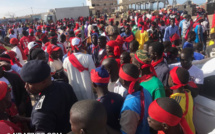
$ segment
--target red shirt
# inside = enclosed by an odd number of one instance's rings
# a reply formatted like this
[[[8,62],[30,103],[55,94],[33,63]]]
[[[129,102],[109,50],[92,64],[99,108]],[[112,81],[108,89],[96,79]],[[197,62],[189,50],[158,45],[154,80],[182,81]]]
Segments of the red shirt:
[[[29,41],[29,37],[27,36],[23,36],[20,40],[20,45],[23,50],[25,50],[27,48]]]
[[[29,42],[36,41],[36,37],[34,36],[29,36]]]

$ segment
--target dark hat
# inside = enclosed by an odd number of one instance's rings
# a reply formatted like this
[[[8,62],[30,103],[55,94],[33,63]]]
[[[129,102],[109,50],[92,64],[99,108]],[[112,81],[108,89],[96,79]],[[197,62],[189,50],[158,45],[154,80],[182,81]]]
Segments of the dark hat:
[[[50,76],[50,69],[49,65],[45,62],[41,60],[32,60],[30,61],[23,66],[21,71],[20,75],[23,81],[26,82],[33,84],[33,83],[37,83],[41,82]]]

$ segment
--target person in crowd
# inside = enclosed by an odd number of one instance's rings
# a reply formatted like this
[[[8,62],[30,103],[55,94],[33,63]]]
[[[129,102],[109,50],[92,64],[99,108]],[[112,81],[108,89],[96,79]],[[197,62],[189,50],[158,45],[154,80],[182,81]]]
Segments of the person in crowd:
[[[130,51],[130,55],[132,58],[138,49],[139,47],[139,45],[138,41],[135,40],[131,42],[129,46],[130,48],[129,47]]]
[[[94,61],[96,67],[98,67],[100,64],[98,60],[99,47],[98,42],[98,34],[97,33],[93,33],[91,36],[92,40],[91,38],[92,43],[93,44],[89,46],[88,50],[88,54],[92,54],[92,57]]]
[[[150,134],[150,129],[147,121],[148,113],[148,108],[151,102],[152,102],[152,98],[149,92],[139,85],[138,79],[139,77],[139,72],[138,67],[132,64],[124,64],[120,69],[119,74],[120,84],[121,82],[122,86],[126,88],[128,92],[128,94],[126,97],[122,107],[120,117],[121,115],[120,122],[121,128],[121,132],[124,134],[128,133],[131,134],[139,134],[143,133]]]
[[[211,41],[210,40],[209,45],[206,49],[206,55],[208,58],[211,57],[215,57],[215,46],[214,41]],[[211,36],[212,40],[214,40],[215,38],[215,33],[211,34]]]
[[[114,90],[114,86],[119,77],[118,70],[119,72],[119,69],[118,64],[114,58],[109,58],[105,59],[102,63],[102,64],[108,72],[110,76],[110,80],[108,86],[108,91],[113,92]]]
[[[94,63],[91,55],[81,53],[81,41],[78,37],[72,39],[71,44],[72,49],[71,50],[71,55],[66,58],[63,63],[63,68],[67,75],[69,80],[69,84],[73,86],[74,90],[75,93],[78,99],[78,100],[89,99],[94,99],[95,97],[92,91],[92,88],[88,86],[91,85],[90,74],[89,72],[93,69],[95,69],[95,65]]]
[[[10,44],[11,44],[13,48],[11,50],[15,52],[17,54],[16,57],[19,61],[21,65],[24,65],[25,63],[24,59],[25,61],[27,58],[27,57],[22,49],[18,44],[19,43],[17,38],[13,38],[10,40]]]
[[[139,44],[139,48],[140,50],[143,49],[143,46],[146,41],[148,41],[148,34],[144,27],[144,22],[139,22],[138,27],[139,27],[139,31],[138,29],[137,32],[135,34],[135,38],[136,40]]]
[[[186,69],[179,67],[174,67],[170,72],[169,83],[170,89],[173,90],[173,94],[169,97],[176,100],[180,105],[182,109],[183,113],[183,117],[184,117],[186,121],[193,133],[194,134],[195,134],[195,128],[193,122],[193,108],[194,104],[193,103],[193,99],[190,90],[186,89],[189,87],[185,87],[188,85],[192,87],[196,87],[195,83],[193,82],[189,82],[189,73]]]
[[[9,33],[9,37],[10,39],[15,38],[17,38],[17,36],[12,28],[11,30],[10,28]]]
[[[189,128],[188,124],[185,121],[184,123],[185,118],[184,120],[182,109],[178,103],[174,99],[168,98],[160,98],[156,100],[155,100],[150,104],[148,112],[149,116],[148,117],[148,122],[150,127],[155,130],[159,132],[157,133],[174,134],[184,134],[184,133],[188,134],[193,134],[193,133]]]
[[[27,31],[24,31],[22,32],[23,36],[20,40],[19,44],[23,51],[24,51],[25,55],[28,55],[28,49],[27,48],[29,41],[30,43],[28,33]]]
[[[182,45],[184,45],[185,41],[186,43],[187,38],[187,36],[186,38],[187,34],[191,31],[192,23],[192,21],[190,21],[191,17],[190,19],[190,15],[186,14],[182,16],[184,17],[184,19],[180,21],[179,28],[181,32]]]
[[[107,128],[106,121],[107,123],[107,115],[106,110],[103,104],[97,101],[93,100],[83,100],[78,102],[73,105],[70,111],[70,121],[72,130],[72,134],[85,134],[83,133],[94,134],[111,134],[110,132],[108,133]]]
[[[107,125],[111,127],[113,129],[119,132],[120,132],[120,130],[119,117],[122,105],[124,100],[123,97],[118,94],[108,91],[108,85],[110,77],[109,78],[109,74],[106,69],[105,71],[104,65],[95,69],[91,70],[91,79],[93,83],[93,86],[96,92],[98,97],[97,100],[98,101],[102,103],[106,109],[107,113]]]
[[[111,40],[112,41],[108,41],[106,45],[106,50],[107,54],[103,59],[103,60],[109,58],[114,58],[117,62],[119,67],[120,65],[120,49],[119,45],[117,41]]]
[[[171,64],[173,64],[179,62],[179,55],[178,57],[179,53],[179,50],[177,48],[173,47],[172,46],[169,50],[169,55],[167,61],[168,65]]]
[[[183,45],[183,49],[186,48],[193,48],[193,42],[195,41],[196,37],[196,33],[194,31],[190,31],[188,34],[188,39],[187,40]],[[196,42],[195,44],[197,44]]]
[[[126,52],[123,52],[120,56],[120,61],[121,67],[123,64],[130,63],[131,63],[131,58],[130,53],[125,51]]]
[[[107,40],[105,36],[100,36],[98,39],[98,44],[99,48],[98,57],[99,65],[101,65],[104,58],[107,54],[106,50],[106,46]]]
[[[0,102],[1,106],[0,104],[0,125],[1,131],[0,133],[3,134],[12,132],[12,133],[16,132],[16,133],[20,132],[21,134],[22,130],[16,123],[15,123],[11,121],[12,119],[8,117],[10,116],[9,113],[6,112],[9,107],[11,107],[12,103],[11,98],[11,88],[9,88],[6,82],[0,81],[0,94],[1,92]]]
[[[34,48],[36,49],[32,49],[29,54],[28,57],[28,61],[33,60],[44,60],[42,61],[46,62],[49,60],[45,58],[47,57],[46,56],[44,51],[40,48]]]
[[[163,54],[164,50],[164,48],[163,44],[162,44],[158,42],[156,42],[152,43],[149,47],[149,49],[148,53],[150,56],[152,60],[152,63],[151,63],[155,70],[158,78],[163,84],[165,88],[166,87],[168,86],[169,68],[166,62],[164,62]]]
[[[184,48],[186,49],[183,49],[180,55],[180,63],[173,64],[169,65],[170,69],[172,69],[176,66],[182,67],[183,68],[187,70],[188,70],[189,74],[190,74],[189,81],[194,82],[196,85],[197,83],[198,88],[193,89],[193,91],[191,88],[191,92],[194,99],[198,94],[199,90],[201,90],[202,86],[204,82],[204,76],[202,70],[200,69],[196,66],[192,64],[192,62],[194,58],[194,53],[193,49],[189,48]]]
[[[130,25],[127,24],[125,27],[125,32],[119,35],[118,36],[116,40],[119,44],[122,44],[122,47],[124,51],[126,51],[130,52],[129,48],[130,42],[134,40],[135,37],[132,32],[131,29]]]
[[[176,33],[179,35],[181,34],[179,34],[179,30],[178,26],[175,25],[175,18],[171,18],[170,21],[170,26],[166,27],[164,35],[164,37],[163,41],[170,41],[170,36]]]
[[[197,43],[198,44],[194,44],[193,48],[194,52],[194,60],[200,60],[204,59],[205,56],[202,54],[201,54],[203,51],[203,44]]]
[[[29,34],[28,38],[29,42],[36,41],[36,37],[34,35],[34,30],[33,29],[29,29]]]
[[[144,89],[148,90],[151,95],[153,100],[156,100],[158,98],[165,97],[165,90],[163,85],[161,81],[156,77],[157,75],[154,68],[151,64],[151,60],[148,56],[148,53],[146,51],[142,50],[138,50],[134,56],[133,61],[132,59],[133,64],[137,66],[140,71],[141,76],[140,80],[140,84]]]
[[[72,130],[71,129],[69,122],[69,111],[71,107],[77,100],[77,99],[72,87],[68,84],[63,82],[55,82],[51,80],[51,73],[49,65],[45,62],[41,60],[31,60],[23,66],[20,76],[25,83],[25,87],[28,92],[34,95],[38,95],[39,99],[37,103],[35,105],[32,111],[31,116],[31,123],[34,129],[34,132],[41,132],[45,133],[52,132],[63,133],[67,133]],[[60,95],[61,97],[58,96]]]
[[[201,24],[203,22],[203,18],[201,17],[199,17],[196,21],[196,23],[194,23],[193,28],[194,28],[194,32],[196,33],[195,43],[202,43],[203,44],[204,43],[203,36],[203,30]]]

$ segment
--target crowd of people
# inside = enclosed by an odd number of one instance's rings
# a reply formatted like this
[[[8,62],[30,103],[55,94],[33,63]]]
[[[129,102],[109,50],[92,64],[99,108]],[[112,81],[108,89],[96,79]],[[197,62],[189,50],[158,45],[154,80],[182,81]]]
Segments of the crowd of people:
[[[215,14],[210,28],[209,20],[207,14],[200,12],[195,20],[185,10],[182,14],[178,11],[172,10],[167,11],[162,9],[159,13],[154,12],[134,13],[128,12],[128,17],[115,22],[113,18],[106,21],[107,17],[101,16],[100,18],[80,17],[76,20],[67,18],[49,23],[31,22],[8,24],[2,24],[0,27],[0,134],[24,132],[52,133],[93,134],[195,134],[196,130],[193,121],[193,111],[194,103],[193,99],[197,96],[200,90],[203,90],[204,78],[202,70],[192,64],[192,60],[201,60],[207,58],[215,57]],[[210,35],[211,39],[207,46],[207,41]]]

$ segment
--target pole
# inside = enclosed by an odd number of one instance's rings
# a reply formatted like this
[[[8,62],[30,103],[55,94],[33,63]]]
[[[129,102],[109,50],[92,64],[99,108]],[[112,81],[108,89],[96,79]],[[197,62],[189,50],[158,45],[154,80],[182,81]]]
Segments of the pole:
[[[32,14],[33,16],[33,8],[31,6]]]

